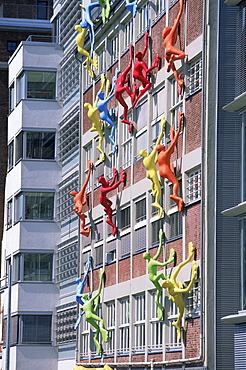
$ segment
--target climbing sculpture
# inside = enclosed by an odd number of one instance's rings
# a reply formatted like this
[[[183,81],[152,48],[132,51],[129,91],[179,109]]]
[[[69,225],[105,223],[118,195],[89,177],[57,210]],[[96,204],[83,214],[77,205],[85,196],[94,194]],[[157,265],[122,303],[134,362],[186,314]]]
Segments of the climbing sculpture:
[[[157,267],[160,266],[164,267],[165,266],[173,262],[175,258],[175,252],[173,248],[170,251],[170,253],[168,261],[162,263],[162,262],[157,261],[162,251],[163,247],[163,236],[164,234],[162,229],[160,229],[159,232],[159,246],[156,255],[153,257],[151,257],[149,252],[145,252],[143,255],[143,258],[149,261],[147,267],[149,275],[149,280],[153,283],[156,288],[157,292],[156,293],[156,298],[155,302],[157,306],[157,309],[158,319],[161,320],[163,319],[163,308],[160,302],[160,299],[162,288],[159,282],[160,279],[165,280],[166,278],[164,274],[162,273],[157,273]]]
[[[157,160],[159,165],[159,173],[161,177],[166,178],[173,183],[173,194],[169,196],[177,203],[179,212],[182,212],[184,203],[182,198],[178,196],[179,182],[175,176],[173,167],[170,163],[171,154],[174,152],[174,148],[178,140],[179,135],[181,131],[181,127],[183,119],[183,114],[180,110],[178,113],[178,129],[175,136],[173,126],[170,127],[170,135],[171,143],[168,149],[163,145],[158,145],[156,149],[159,153]]]
[[[174,63],[177,60],[183,59],[187,56],[186,55],[183,51],[179,49],[174,46],[177,40],[178,28],[183,11],[184,7],[184,0],[179,0],[180,7],[179,12],[177,17],[174,21],[173,27],[166,27],[164,28],[162,33],[162,37],[164,40],[165,53],[165,57],[168,63],[167,69],[168,73],[172,68],[173,73],[178,85],[178,95],[181,95],[184,85],[183,77],[179,76]]]
[[[134,101],[132,105],[132,108],[134,108],[139,100],[145,93],[147,91],[152,88],[152,84],[148,79],[148,75],[154,68],[158,67],[159,61],[159,56],[157,53],[155,57],[154,64],[150,67],[149,68],[143,59],[147,51],[148,47],[148,38],[149,36],[147,31],[144,36],[145,47],[144,48],[142,52],[138,51],[135,55],[136,60],[134,64],[133,71],[133,75],[134,79],[140,81],[142,85],[142,87],[139,91],[138,95],[136,94]],[[134,90],[137,91],[136,89],[136,85],[135,85]],[[136,81],[134,83],[136,84]]]
[[[79,193],[75,191],[71,191],[70,194],[74,197],[74,201],[75,205],[73,209],[80,219],[81,221],[81,229],[80,234],[81,234],[87,237],[89,236],[91,227],[89,225],[86,229],[85,226],[85,220],[87,217],[83,211],[83,207],[86,203],[86,188],[88,184],[90,178],[92,167],[92,163],[89,159],[88,162],[88,173],[86,177],[85,181]]]
[[[112,219],[112,215],[113,211],[111,207],[112,203],[107,197],[107,193],[117,188],[122,183],[124,183],[125,179],[125,171],[123,170],[121,171],[119,181],[115,182],[116,180],[117,172],[116,168],[113,168],[113,177],[111,181],[106,181],[105,177],[103,176],[99,177],[98,181],[101,185],[100,190],[100,202],[104,209],[108,217],[106,221],[112,228],[112,235],[115,236],[117,231],[117,226],[113,223]]]
[[[158,138],[154,147],[152,151],[149,155],[147,154],[146,150],[141,150],[139,153],[143,158],[144,156],[143,163],[147,171],[146,173],[146,177],[151,180],[151,188],[153,197],[155,197],[155,202],[151,204],[154,207],[158,208],[158,214],[159,218],[163,217],[163,213],[164,213],[163,209],[159,203],[161,195],[161,186],[159,178],[157,172],[156,168],[156,164],[158,156],[158,152],[157,149],[163,137],[165,125],[165,121],[164,117],[162,117],[161,122],[161,129]]]
[[[197,266],[196,261],[192,261],[192,274],[191,279],[187,287],[184,288],[182,283],[176,281],[177,276],[183,266],[184,266],[190,262],[194,254],[195,249],[191,241],[188,245],[188,256],[186,260],[180,263],[172,274],[170,278],[163,281],[161,286],[166,289],[170,295],[169,300],[171,300],[175,303],[179,310],[177,321],[173,322],[172,324],[176,329],[178,338],[181,339],[181,323],[184,311],[184,303],[182,298],[182,294],[190,291],[192,288],[197,277]]]

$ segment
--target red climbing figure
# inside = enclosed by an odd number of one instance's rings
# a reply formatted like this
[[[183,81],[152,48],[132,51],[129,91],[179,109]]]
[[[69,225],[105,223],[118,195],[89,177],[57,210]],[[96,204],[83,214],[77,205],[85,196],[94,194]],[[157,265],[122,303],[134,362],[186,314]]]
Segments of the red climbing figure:
[[[117,188],[123,182],[124,184],[125,178],[125,172],[123,169],[121,172],[119,181],[115,183],[117,172],[116,168],[113,168],[113,177],[110,183],[108,180],[107,182],[104,176],[102,176],[98,178],[98,182],[101,183],[100,194],[100,202],[104,209],[108,217],[106,221],[112,228],[112,235],[115,236],[117,231],[117,226],[113,223],[112,218],[112,214],[113,212],[111,207],[112,203],[107,197],[107,193]]]
[[[167,69],[167,73],[168,72],[172,69],[175,78],[178,84],[178,95],[181,95],[184,86],[184,82],[182,78],[179,75],[174,64],[174,61],[178,60],[183,59],[187,56],[186,55],[183,51],[179,49],[174,46],[177,40],[177,38],[178,28],[183,11],[184,7],[184,1],[186,0],[180,0],[180,9],[177,17],[174,21],[174,24],[172,28],[170,27],[166,27],[164,28],[162,33],[162,37],[164,40],[165,53],[165,57],[168,63]]]
[[[154,68],[158,67],[159,61],[159,55],[157,54],[156,53],[155,58],[153,66],[149,67],[149,69],[147,65],[143,59],[147,51],[148,47],[148,36],[149,38],[148,32],[146,32],[144,37],[145,45],[144,49],[142,52],[138,51],[135,55],[136,60],[134,64],[133,72],[133,76],[135,80],[139,80],[142,84],[142,88],[139,92],[138,96],[136,96],[132,106],[132,108],[134,108],[139,100],[144,94],[144,93],[150,89],[151,89],[152,85],[150,81],[148,79],[148,73],[152,71]],[[134,92],[136,89],[136,82],[134,82]]]
[[[90,178],[92,167],[92,163],[89,159],[88,161],[88,173],[84,183],[79,193],[75,192],[77,191],[72,191],[71,190],[70,195],[74,196],[74,201],[75,205],[73,209],[80,219],[81,221],[81,229],[80,234],[81,234],[87,237],[89,236],[91,227],[89,225],[85,230],[85,220],[87,217],[83,212],[83,207],[86,203],[86,193],[85,191]]]
[[[129,133],[133,132],[132,131],[133,126],[131,122],[127,119],[128,110],[128,106],[125,101],[123,97],[123,93],[126,92],[130,97],[132,102],[134,102],[135,98],[135,91],[132,92],[128,86],[124,86],[126,85],[128,81],[128,77],[127,75],[131,69],[132,65],[133,55],[133,46],[134,45],[130,44],[130,59],[129,63],[127,67],[123,72],[119,72],[118,76],[116,80],[116,87],[114,93],[114,94],[116,98],[123,107],[124,109],[122,122],[128,124],[129,126]]]

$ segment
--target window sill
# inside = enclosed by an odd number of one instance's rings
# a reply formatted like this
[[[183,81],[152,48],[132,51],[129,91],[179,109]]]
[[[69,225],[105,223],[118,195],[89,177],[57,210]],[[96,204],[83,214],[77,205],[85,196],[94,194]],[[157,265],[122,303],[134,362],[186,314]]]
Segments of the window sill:
[[[167,348],[166,349],[166,353],[175,352],[182,352],[182,346],[173,346],[173,347],[171,346]]]
[[[175,237],[174,237],[168,240],[166,240],[166,243],[169,243],[177,240],[182,238],[184,236],[180,235]]]
[[[200,202],[201,201],[201,197],[199,198],[198,198],[189,202],[184,204],[185,209],[186,208]]]

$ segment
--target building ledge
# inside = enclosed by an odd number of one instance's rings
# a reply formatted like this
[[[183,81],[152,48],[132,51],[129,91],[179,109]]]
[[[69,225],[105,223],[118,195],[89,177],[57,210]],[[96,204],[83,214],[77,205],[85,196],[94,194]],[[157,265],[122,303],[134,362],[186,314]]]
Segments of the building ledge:
[[[225,0],[225,4],[230,5],[237,5],[242,1],[240,0]]]
[[[226,316],[221,318],[222,321],[231,324],[237,324],[246,323],[246,312],[245,310],[243,311],[239,311],[238,314]]]
[[[231,102],[224,106],[222,109],[231,112],[238,112],[242,110],[242,109],[246,107],[246,92],[243,93],[237,97]]]
[[[50,30],[51,31],[53,27],[49,20],[28,19],[8,18],[1,18],[0,16],[0,29],[3,30],[7,30],[12,29],[20,31],[21,30],[25,30],[36,29],[40,31],[46,30],[46,31]]]
[[[233,207],[227,209],[221,212],[223,214],[221,215],[232,217],[238,217],[246,213],[246,201],[245,201]]]

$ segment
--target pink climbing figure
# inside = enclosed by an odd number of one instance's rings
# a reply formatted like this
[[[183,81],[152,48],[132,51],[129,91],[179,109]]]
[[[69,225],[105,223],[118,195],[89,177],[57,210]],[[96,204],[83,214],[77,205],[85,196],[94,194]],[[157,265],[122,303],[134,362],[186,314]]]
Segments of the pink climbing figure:
[[[92,163],[89,159],[88,162],[88,173],[84,183],[79,193],[75,192],[77,191],[72,191],[71,190],[70,195],[74,196],[74,201],[75,205],[73,209],[78,216],[81,221],[81,229],[80,234],[81,234],[87,237],[89,236],[91,227],[89,225],[86,229],[85,226],[85,220],[87,217],[83,211],[83,207],[86,203],[86,193],[85,191],[90,178],[92,167]]]
[[[112,214],[113,212],[111,207],[112,203],[112,201],[107,198],[107,193],[117,188],[122,183],[124,183],[125,179],[125,173],[124,169],[121,171],[119,181],[115,182],[116,180],[117,172],[116,168],[113,168],[113,177],[111,181],[106,181],[106,180],[104,176],[102,176],[98,178],[98,182],[101,183],[100,194],[100,202],[104,209],[108,217],[106,221],[112,228],[112,235],[115,236],[117,231],[117,226],[113,223],[112,218]]]
[[[157,53],[155,56],[154,64],[150,67],[148,68],[147,64],[143,60],[148,48],[148,38],[149,36],[147,31],[144,36],[145,47],[144,48],[142,52],[138,51],[135,55],[136,60],[134,64],[133,72],[133,76],[135,80],[139,80],[142,84],[142,88],[137,96],[135,96],[135,99],[133,103],[132,108],[134,108],[139,100],[145,93],[147,91],[152,88],[152,83],[147,79],[148,75],[154,68],[158,67],[159,61],[159,56]],[[134,91],[136,91],[136,81],[134,81]]]
[[[128,77],[127,75],[130,70],[131,70],[133,57],[133,46],[134,45],[130,44],[130,59],[129,63],[127,67],[123,72],[119,72],[118,76],[116,80],[116,87],[114,93],[114,94],[116,98],[123,107],[124,109],[122,122],[128,124],[129,126],[129,130],[128,128],[129,133],[132,133],[133,124],[127,119],[128,110],[128,106],[123,97],[123,93],[126,92],[130,97],[132,102],[134,102],[135,98],[135,91],[132,92],[128,86],[124,86],[126,85],[128,81]]]
[[[162,37],[164,40],[165,53],[165,57],[168,63],[167,69],[167,73],[168,72],[172,69],[175,78],[178,84],[178,95],[181,95],[183,90],[184,84],[183,78],[179,75],[174,64],[174,61],[183,59],[187,56],[186,55],[183,51],[179,49],[174,46],[177,40],[177,38],[178,28],[183,11],[184,7],[184,1],[186,0],[179,0],[180,5],[180,9],[177,17],[174,21],[174,24],[172,28],[170,27],[166,27],[164,28],[162,33]]]
[[[169,197],[177,203],[179,212],[182,212],[184,203],[183,199],[178,196],[179,183],[175,176],[173,167],[170,163],[171,154],[174,152],[174,148],[178,140],[179,134],[181,131],[181,126],[183,119],[183,112],[179,111],[178,114],[178,129],[175,136],[174,133],[174,128],[172,125],[170,128],[170,133],[171,143],[167,151],[164,145],[158,145],[156,149],[159,153],[157,160],[159,165],[159,173],[161,177],[166,178],[173,183],[173,194]]]

